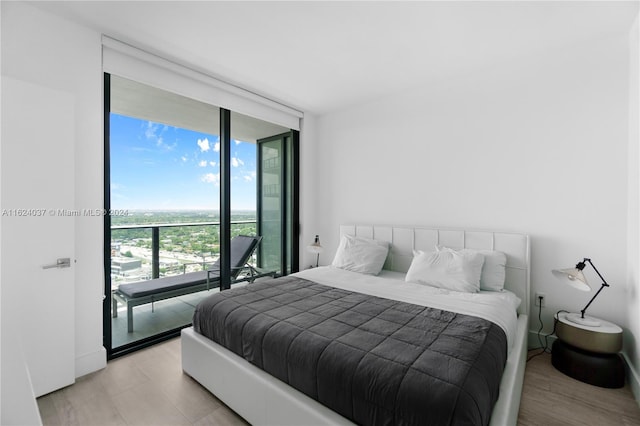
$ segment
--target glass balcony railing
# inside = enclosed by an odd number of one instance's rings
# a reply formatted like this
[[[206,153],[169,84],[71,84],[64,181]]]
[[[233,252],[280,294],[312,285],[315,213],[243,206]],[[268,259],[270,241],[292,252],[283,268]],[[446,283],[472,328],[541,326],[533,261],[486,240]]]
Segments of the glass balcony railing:
[[[131,224],[111,226],[111,275],[112,289],[116,289],[120,284],[134,282],[204,270],[219,258],[219,222],[193,222],[191,223],[175,223],[135,225]],[[232,220],[231,236],[242,235],[256,235],[256,220]],[[255,266],[255,253],[250,263]]]

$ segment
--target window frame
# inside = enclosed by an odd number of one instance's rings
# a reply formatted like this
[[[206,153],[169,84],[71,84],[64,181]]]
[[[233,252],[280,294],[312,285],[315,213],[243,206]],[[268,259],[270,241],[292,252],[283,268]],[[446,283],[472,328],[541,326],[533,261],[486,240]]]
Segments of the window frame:
[[[220,116],[220,228],[221,291],[230,288],[230,257],[229,253],[231,234],[231,111],[219,106]],[[113,348],[112,344],[111,257],[111,219],[109,215],[103,215],[103,233],[104,237],[103,252],[104,286],[103,309],[103,343],[109,360],[179,336],[182,329],[191,326],[191,324],[166,331]],[[291,220],[292,225],[289,233],[285,234],[290,243],[292,254],[290,260],[291,268],[282,268],[283,273],[299,271],[299,147],[299,131],[293,129],[286,133],[291,134],[292,166],[292,182],[291,203],[292,207]],[[111,207],[111,182],[110,169],[111,163],[110,140],[111,90],[111,73],[103,71],[103,174],[104,178],[103,187],[104,210],[109,211]],[[258,204],[256,213],[260,210]]]

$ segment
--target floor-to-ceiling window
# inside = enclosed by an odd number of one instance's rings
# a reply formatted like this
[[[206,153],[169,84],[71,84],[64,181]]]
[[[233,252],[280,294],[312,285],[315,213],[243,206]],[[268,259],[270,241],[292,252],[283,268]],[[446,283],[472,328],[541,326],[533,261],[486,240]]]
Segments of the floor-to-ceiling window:
[[[264,265],[269,270],[283,275],[292,271],[291,240],[297,238],[296,218],[292,217],[292,208],[284,206],[280,228],[259,228],[260,209],[264,206],[258,194],[266,184],[259,172],[259,141],[285,134],[291,141],[298,133],[287,128],[114,75],[105,74],[105,205],[113,214],[105,218],[105,273],[106,277],[105,345],[113,356],[177,334],[181,328],[190,325],[195,305],[203,298],[220,289],[215,285],[172,293],[156,292],[167,280],[188,281],[199,277],[216,263],[229,245],[229,238],[239,235],[262,235],[264,242],[280,239],[278,250],[279,263]],[[296,203],[293,192],[280,195],[280,202],[290,206]],[[141,289],[151,293],[138,298],[119,289]],[[272,257],[270,244],[261,244],[258,248],[261,257]],[[292,182],[287,185],[293,188],[294,177],[286,171],[281,174]],[[282,161],[291,164],[286,151],[281,149]],[[260,267],[257,253],[249,262]],[[282,256],[283,246],[288,254]],[[138,284],[146,281],[146,287]]]

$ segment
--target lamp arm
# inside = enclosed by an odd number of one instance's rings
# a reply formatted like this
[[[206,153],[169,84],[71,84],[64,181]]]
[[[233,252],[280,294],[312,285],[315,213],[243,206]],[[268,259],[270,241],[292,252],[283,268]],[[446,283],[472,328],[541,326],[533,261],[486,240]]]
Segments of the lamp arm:
[[[584,258],[583,262],[588,262],[592,267],[602,281],[603,282],[603,286],[608,287],[609,287],[609,284],[606,283],[606,281],[589,258]]]
[[[602,281],[602,284],[600,288],[587,304],[581,311],[581,318],[584,318],[584,315],[587,309],[590,305],[605,287],[609,287],[609,285],[605,280],[591,261],[591,259],[585,258],[584,258],[583,262],[587,262],[590,264],[597,274]]]
[[[608,284],[604,283],[603,283],[600,288],[596,293],[590,300],[584,308],[580,311],[581,313],[581,318],[584,318],[584,315],[587,309],[594,300],[599,294],[602,290],[604,288],[608,286]]]

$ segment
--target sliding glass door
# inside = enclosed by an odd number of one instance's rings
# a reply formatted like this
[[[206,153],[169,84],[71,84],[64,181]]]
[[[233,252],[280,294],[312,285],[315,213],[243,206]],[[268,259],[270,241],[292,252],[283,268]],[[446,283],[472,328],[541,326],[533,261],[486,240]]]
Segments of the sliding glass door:
[[[298,174],[296,169],[298,161],[298,132],[292,131],[286,133],[258,140],[258,231],[263,238],[262,249],[257,263],[263,268],[278,270],[284,275],[298,271],[298,196]]]
[[[109,318],[104,320],[110,354],[126,351],[190,324],[195,304],[211,292],[200,283],[219,255],[219,169],[220,165],[218,107],[203,103],[117,76],[109,75],[104,77],[108,85],[108,112],[105,116],[105,128],[108,132],[105,169],[108,173],[105,203],[113,214],[105,218],[105,245],[109,245],[105,261]]]
[[[210,285],[208,272],[228,254],[230,239],[238,235],[261,235],[259,220],[261,201],[258,193],[261,186],[259,141],[272,139],[272,135],[289,135],[281,138],[283,161],[291,163],[292,130],[114,75],[105,74],[105,208],[114,213],[105,217],[105,303],[104,340],[110,358],[179,334],[179,329],[190,325],[195,305],[210,294],[219,291],[219,281]],[[292,224],[298,223],[291,206],[295,204],[294,181],[290,168],[280,174],[287,179],[287,192],[278,196],[279,203],[285,205],[279,228],[265,227],[267,235],[258,249],[261,257],[279,259],[270,268],[281,275],[297,269],[291,252],[298,235]],[[248,262],[259,267],[256,253]],[[263,242],[277,240],[277,245]]]

